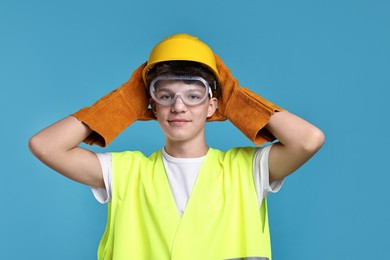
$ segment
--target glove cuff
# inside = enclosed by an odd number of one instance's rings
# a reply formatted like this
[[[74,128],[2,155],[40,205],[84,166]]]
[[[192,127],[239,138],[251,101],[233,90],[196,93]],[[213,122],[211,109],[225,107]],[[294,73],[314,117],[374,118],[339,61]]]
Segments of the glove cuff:
[[[236,127],[256,145],[260,145],[266,142],[270,142],[276,139],[271,133],[264,128],[275,111],[282,111],[283,109],[245,88],[240,88],[234,92],[227,108],[227,117]]]
[[[94,131],[83,141],[90,145],[96,144],[97,145],[103,147],[107,146],[113,139],[132,123],[136,121],[138,117],[137,114],[129,103],[125,99],[121,90],[117,89],[103,97],[90,107],[85,107],[71,115],[91,128]]]

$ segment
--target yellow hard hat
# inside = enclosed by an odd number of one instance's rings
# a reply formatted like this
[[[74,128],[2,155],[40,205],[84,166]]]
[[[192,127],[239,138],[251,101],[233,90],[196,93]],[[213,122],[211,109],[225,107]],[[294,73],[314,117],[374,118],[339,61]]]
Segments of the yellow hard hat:
[[[201,41],[196,37],[186,34],[175,34],[166,38],[155,46],[152,50],[149,56],[146,67],[144,68],[142,76],[146,86],[146,76],[150,69],[152,69],[155,64],[166,61],[173,61],[177,60],[186,61],[192,61],[200,63],[210,69],[215,75],[219,80],[219,74],[216,65],[216,63],[213,52],[205,43]]]

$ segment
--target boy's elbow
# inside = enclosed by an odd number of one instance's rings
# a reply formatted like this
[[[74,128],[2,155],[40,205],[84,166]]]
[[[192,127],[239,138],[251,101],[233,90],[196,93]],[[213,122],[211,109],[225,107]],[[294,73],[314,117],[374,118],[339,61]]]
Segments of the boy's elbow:
[[[305,146],[304,148],[306,152],[312,155],[314,155],[323,145],[325,141],[325,135],[320,129],[316,128],[311,131],[311,132],[307,137],[307,141],[305,142]]]
[[[40,135],[35,135],[31,137],[28,142],[28,146],[31,153],[39,159],[41,159],[45,157],[48,152],[45,148],[46,147],[39,136]]]

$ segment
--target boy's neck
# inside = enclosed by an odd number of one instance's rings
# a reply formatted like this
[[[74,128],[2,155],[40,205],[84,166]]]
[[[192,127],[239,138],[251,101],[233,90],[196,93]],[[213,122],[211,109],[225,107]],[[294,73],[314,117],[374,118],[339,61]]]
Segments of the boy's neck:
[[[176,142],[170,141],[171,142],[166,142],[165,150],[168,154],[174,157],[179,158],[196,158],[201,157],[206,155],[209,149],[205,142],[182,142],[174,141]]]

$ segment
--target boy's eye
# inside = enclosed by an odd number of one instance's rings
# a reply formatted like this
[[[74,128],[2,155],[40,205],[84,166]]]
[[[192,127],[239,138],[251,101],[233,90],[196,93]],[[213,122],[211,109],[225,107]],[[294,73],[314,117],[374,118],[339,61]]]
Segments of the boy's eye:
[[[188,99],[191,100],[196,100],[202,98],[198,95],[192,94],[188,96]]]
[[[172,96],[170,95],[161,95],[161,96],[157,98],[167,100],[169,99],[172,99]]]
[[[156,95],[157,98],[163,100],[168,100],[174,98],[174,94],[169,93],[164,91],[160,92],[157,92]]]

